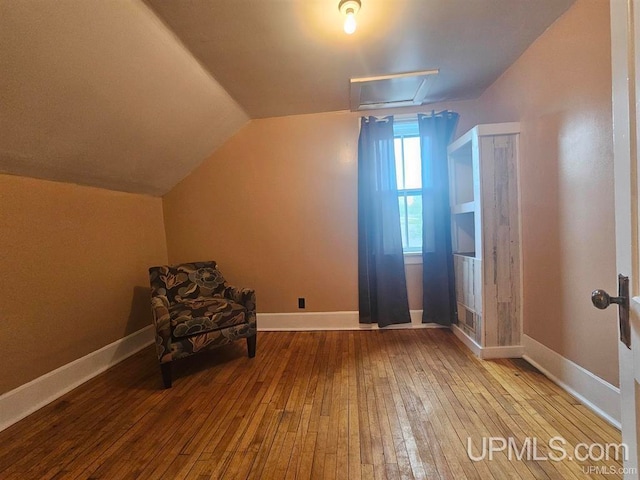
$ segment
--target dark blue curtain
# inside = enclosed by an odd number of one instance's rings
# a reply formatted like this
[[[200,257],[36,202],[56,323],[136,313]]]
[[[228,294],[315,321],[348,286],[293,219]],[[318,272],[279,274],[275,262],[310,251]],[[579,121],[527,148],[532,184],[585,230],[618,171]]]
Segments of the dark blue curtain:
[[[458,113],[446,111],[429,115],[418,115],[422,161],[423,217],[423,323],[436,323],[449,326],[455,320],[456,308],[451,233],[447,155],[447,148],[455,131],[459,117]]]
[[[400,323],[410,323],[410,319],[404,265],[397,188],[394,149],[393,116],[380,120],[370,117],[361,119],[361,127],[358,146],[358,249],[359,315],[361,323],[378,323],[380,327]]]

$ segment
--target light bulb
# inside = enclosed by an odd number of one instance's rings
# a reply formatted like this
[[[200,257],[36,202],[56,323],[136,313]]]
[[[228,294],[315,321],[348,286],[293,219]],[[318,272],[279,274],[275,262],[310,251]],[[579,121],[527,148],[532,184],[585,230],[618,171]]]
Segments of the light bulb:
[[[354,33],[356,29],[356,25],[355,14],[353,10],[352,9],[348,9],[346,14],[346,18],[344,24],[344,32],[350,35]]]

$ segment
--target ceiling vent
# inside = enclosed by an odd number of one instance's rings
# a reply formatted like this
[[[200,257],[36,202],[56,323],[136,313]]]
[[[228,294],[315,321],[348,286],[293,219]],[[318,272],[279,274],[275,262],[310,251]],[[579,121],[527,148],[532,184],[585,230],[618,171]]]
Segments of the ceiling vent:
[[[435,77],[439,73],[439,69],[430,70],[350,79],[350,97],[351,111],[355,111],[423,105]]]

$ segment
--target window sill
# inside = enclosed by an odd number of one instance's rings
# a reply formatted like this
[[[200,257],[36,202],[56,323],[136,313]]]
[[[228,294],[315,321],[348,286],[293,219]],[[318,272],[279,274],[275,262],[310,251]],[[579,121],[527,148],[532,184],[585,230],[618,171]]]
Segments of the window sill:
[[[404,264],[407,265],[411,265],[422,264],[423,262],[422,253],[418,252],[414,253],[410,253],[404,253]]]

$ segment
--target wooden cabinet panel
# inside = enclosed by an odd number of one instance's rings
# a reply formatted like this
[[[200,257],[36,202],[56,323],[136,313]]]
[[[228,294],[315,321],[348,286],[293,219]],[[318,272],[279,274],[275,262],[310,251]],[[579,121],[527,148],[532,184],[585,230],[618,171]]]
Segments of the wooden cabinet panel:
[[[449,167],[454,171],[450,178],[452,225],[452,245],[454,253],[454,267],[459,327],[481,347],[515,346],[520,344],[521,328],[520,230],[518,197],[517,154],[519,124],[507,124],[479,125],[461,137],[449,147]],[[455,203],[461,198],[465,200],[464,204]],[[460,194],[473,191],[473,196]],[[475,246],[475,251],[470,251],[470,246]]]

